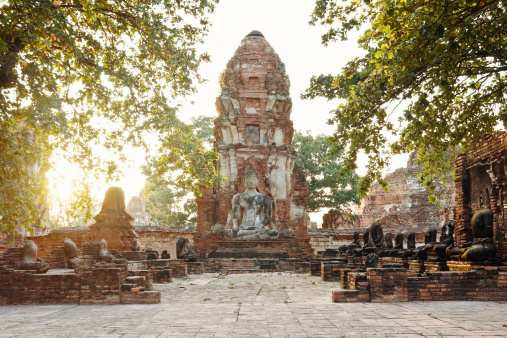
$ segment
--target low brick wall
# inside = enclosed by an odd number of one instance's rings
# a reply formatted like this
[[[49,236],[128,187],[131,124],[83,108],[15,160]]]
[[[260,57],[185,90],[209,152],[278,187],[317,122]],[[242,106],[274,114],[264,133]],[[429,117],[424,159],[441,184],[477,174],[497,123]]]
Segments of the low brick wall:
[[[45,274],[38,274],[33,271],[26,271],[7,269],[0,269],[0,305],[11,305],[66,304],[137,304],[156,303],[160,302],[160,292],[144,291],[139,288],[135,290],[123,290],[122,288],[128,276],[127,267],[122,265],[110,266],[103,265],[83,270],[79,273],[75,273],[71,270],[51,270]]]
[[[327,261],[325,262],[321,262],[321,273],[320,273],[322,282],[323,281],[340,281],[341,275],[341,270],[345,268],[346,268],[346,264],[342,262],[331,261]]]
[[[204,268],[204,272],[209,273],[241,273],[264,272],[270,272],[293,271],[299,273],[309,273],[309,262],[302,262],[296,258],[265,259],[243,258],[239,259],[217,258],[212,259],[203,260]]]
[[[32,271],[10,270],[0,270],[0,305],[29,304],[120,304],[120,289],[127,276],[127,271],[126,267],[105,268],[98,268],[86,270],[79,274],[73,273],[56,273],[36,274]]]
[[[407,269],[377,268],[379,269],[367,269],[366,276],[369,282],[370,294],[370,302],[405,302],[408,300],[407,289]]]
[[[507,266],[499,267],[487,266],[482,269],[471,271],[429,272],[420,277],[408,277],[408,297],[409,301],[429,300],[436,301],[507,301]]]
[[[395,302],[418,301],[507,301],[507,266],[485,266],[476,270],[470,271],[429,272],[416,276],[407,274],[407,269],[385,268],[367,269],[364,280],[364,273],[356,272],[345,269],[341,269],[341,283],[343,290],[333,291],[332,298],[333,302]]]

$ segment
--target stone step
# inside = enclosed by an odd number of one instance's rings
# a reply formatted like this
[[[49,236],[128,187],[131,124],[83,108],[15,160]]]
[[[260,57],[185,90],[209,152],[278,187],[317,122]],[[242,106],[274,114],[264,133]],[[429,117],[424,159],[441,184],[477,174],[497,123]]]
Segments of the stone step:
[[[370,302],[369,294],[365,294],[361,293],[357,290],[340,290],[338,291],[333,291],[332,294],[332,301],[338,303],[364,302]]]
[[[128,276],[126,279],[126,283],[131,283],[139,285],[144,286],[146,282],[146,280],[145,276]]]
[[[121,302],[123,304],[156,304],[160,303],[161,295],[160,297],[160,292],[156,291],[127,291],[122,293]]]
[[[121,286],[122,291],[131,292],[135,292],[144,291],[147,289],[143,286],[141,286],[134,284],[130,283],[126,283]]]
[[[236,274],[253,273],[259,273],[260,271],[256,269],[227,269],[227,274]]]

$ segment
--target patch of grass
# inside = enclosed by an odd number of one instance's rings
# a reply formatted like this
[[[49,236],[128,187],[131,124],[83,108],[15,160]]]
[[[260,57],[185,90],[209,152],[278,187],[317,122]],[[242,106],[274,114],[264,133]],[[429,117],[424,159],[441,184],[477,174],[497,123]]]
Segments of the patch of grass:
[[[210,298],[204,298],[203,301],[209,301],[212,299]]]
[[[229,281],[229,285],[231,285],[231,286],[235,284],[236,283],[230,282]]]

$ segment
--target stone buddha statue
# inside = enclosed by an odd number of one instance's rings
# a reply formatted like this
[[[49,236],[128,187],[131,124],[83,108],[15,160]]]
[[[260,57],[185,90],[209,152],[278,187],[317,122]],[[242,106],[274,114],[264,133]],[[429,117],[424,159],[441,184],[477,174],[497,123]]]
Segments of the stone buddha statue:
[[[230,233],[231,237],[237,238],[239,240],[258,240],[271,239],[279,233],[275,230],[268,228],[271,218],[271,199],[267,196],[260,193],[256,189],[259,183],[259,178],[257,173],[254,168],[250,165],[246,171],[244,177],[244,184],[246,188],[245,192],[235,195],[232,200],[233,227]]]
[[[496,253],[496,247],[493,241],[493,227],[494,215],[490,208],[484,205],[482,205],[481,209],[477,210],[472,217],[471,222],[473,237],[473,241],[466,243],[461,247],[456,247],[452,245],[447,248],[446,253],[454,260],[459,260],[477,262],[489,260],[494,260]]]
[[[454,244],[454,239],[453,235],[454,231],[454,221],[449,221],[442,226],[441,230],[440,241],[436,242],[427,243],[424,248],[427,254],[427,258],[429,261],[446,262],[449,258],[446,253],[446,249],[450,246]]]

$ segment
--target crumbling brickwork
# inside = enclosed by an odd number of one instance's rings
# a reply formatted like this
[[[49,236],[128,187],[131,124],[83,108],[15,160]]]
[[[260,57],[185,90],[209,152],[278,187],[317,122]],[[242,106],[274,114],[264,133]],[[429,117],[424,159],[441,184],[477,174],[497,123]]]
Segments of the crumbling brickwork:
[[[134,288],[124,289],[125,284],[128,274],[126,266],[116,265],[117,266],[105,265],[86,269],[78,273],[62,272],[39,274],[29,270],[0,269],[0,305],[43,304],[109,304],[160,303],[160,292],[145,291],[141,288]]]
[[[475,138],[470,141],[470,145],[466,152],[462,153],[456,158],[455,165],[456,214],[455,219],[455,240],[459,245],[472,240],[471,219],[474,212],[479,208],[481,203],[490,207],[494,215],[494,242],[497,248],[497,258],[503,261],[507,260],[507,227],[506,223],[507,195],[507,177],[505,164],[507,152],[506,146],[507,138],[507,132],[503,131]]]
[[[218,242],[223,237],[215,235],[226,229],[232,228],[231,203],[233,196],[245,191],[243,179],[245,172],[251,165],[259,177],[258,191],[271,199],[272,205],[271,228],[278,230],[281,238],[294,238],[302,245],[309,248],[309,239],[306,233],[308,218],[309,195],[305,180],[304,172],[294,166],[295,158],[294,150],[290,146],[294,131],[290,118],[292,102],[289,92],[290,82],[285,70],[285,66],[261,33],[254,31],[245,37],[229,62],[220,80],[221,92],[216,101],[218,116],[214,121],[214,131],[215,137],[214,150],[220,154],[220,159],[216,165],[227,179],[212,190],[203,188],[201,197],[197,199],[198,209],[198,217],[195,243],[199,252],[209,252],[218,246]]]
[[[341,270],[343,290],[332,291],[332,302],[394,302],[417,301],[505,301],[507,297],[507,266],[485,266],[473,271],[463,272],[428,272],[422,275],[414,275],[408,274],[406,269],[385,268],[367,269],[365,280],[356,278],[365,273],[356,273],[345,269]],[[356,279],[352,280],[355,275]]]
[[[389,174],[383,178],[389,183],[389,191],[384,191],[379,184],[375,185],[367,196],[361,200],[358,220],[355,224],[359,227],[369,227],[372,222],[379,220],[383,227],[384,231],[394,232],[398,231],[424,232],[431,227],[441,227],[444,223],[454,218],[454,185],[450,172],[446,184],[449,189],[437,188],[437,192],[442,193],[441,208],[430,202],[428,198],[430,191],[417,176],[422,168],[414,163],[416,153],[412,153],[405,168],[400,168]]]
[[[339,212],[333,209],[327,213],[323,215],[323,219],[322,228],[325,229],[340,229],[349,228],[353,227],[354,222],[344,213]]]

